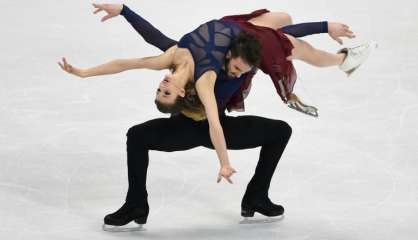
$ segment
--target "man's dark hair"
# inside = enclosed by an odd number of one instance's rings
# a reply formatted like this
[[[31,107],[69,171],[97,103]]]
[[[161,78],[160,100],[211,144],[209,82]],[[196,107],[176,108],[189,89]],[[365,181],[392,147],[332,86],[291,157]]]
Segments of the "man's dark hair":
[[[188,82],[185,87],[185,97],[177,96],[173,104],[164,104],[156,100],[155,101],[156,106],[159,111],[163,113],[177,114],[179,113],[184,109],[186,109],[192,111],[199,111],[203,109],[203,106],[198,96],[194,87],[195,84],[192,82]]]
[[[240,57],[245,61],[251,66],[256,67],[260,63],[261,59],[261,45],[259,41],[252,35],[247,33],[241,32],[232,40],[231,45],[231,55],[233,58]]]

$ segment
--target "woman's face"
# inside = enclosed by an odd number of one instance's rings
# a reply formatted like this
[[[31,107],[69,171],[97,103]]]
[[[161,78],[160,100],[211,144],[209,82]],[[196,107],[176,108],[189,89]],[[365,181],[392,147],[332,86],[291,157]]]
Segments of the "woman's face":
[[[156,100],[161,103],[164,104],[174,104],[174,103],[178,96],[184,97],[185,95],[185,91],[183,87],[178,86],[180,81],[178,81],[179,77],[183,77],[181,75],[175,72],[166,75],[159,85],[156,92]]]

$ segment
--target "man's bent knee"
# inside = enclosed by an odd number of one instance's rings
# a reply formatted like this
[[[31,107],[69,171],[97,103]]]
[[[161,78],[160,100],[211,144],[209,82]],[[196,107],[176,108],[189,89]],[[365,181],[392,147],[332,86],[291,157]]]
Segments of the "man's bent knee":
[[[129,145],[135,143],[135,144],[142,143],[146,140],[148,135],[146,127],[146,125],[142,124],[138,124],[140,125],[136,125],[130,128],[129,129],[126,134],[127,138],[127,144]]]
[[[283,137],[285,139],[289,139],[291,136],[293,131],[291,126],[286,122],[279,120],[278,119],[278,123],[277,128],[278,128],[277,132],[281,134],[278,134]]]

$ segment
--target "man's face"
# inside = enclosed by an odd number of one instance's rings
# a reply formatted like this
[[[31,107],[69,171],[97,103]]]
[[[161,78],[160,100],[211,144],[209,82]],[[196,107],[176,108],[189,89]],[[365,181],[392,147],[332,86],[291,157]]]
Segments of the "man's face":
[[[169,74],[165,76],[165,77],[160,83],[158,89],[157,87],[156,96],[156,100],[164,104],[174,104],[174,103],[178,96],[184,97],[184,89],[180,88],[175,84],[176,80],[175,81],[176,75],[174,74]]]
[[[230,57],[230,53],[227,57],[225,64],[225,69],[229,77],[239,78],[242,74],[244,74],[248,72],[253,68],[240,57],[236,57],[234,58]]]

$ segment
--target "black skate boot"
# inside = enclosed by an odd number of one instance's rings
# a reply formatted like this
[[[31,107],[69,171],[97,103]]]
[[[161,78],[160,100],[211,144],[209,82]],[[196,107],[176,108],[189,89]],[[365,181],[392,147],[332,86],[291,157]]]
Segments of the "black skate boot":
[[[147,202],[143,207],[139,207],[141,206],[125,203],[120,209],[113,213],[105,216],[104,221],[103,230],[106,231],[118,232],[125,231],[138,231],[143,230],[142,225],[146,223],[149,212],[149,207]],[[133,226],[124,226],[133,221],[139,225]]]
[[[240,223],[261,223],[274,222],[282,219],[284,212],[283,206],[272,203],[270,199],[266,196],[260,197],[259,198],[244,196],[241,205],[241,215],[245,219]],[[254,217],[255,211],[263,215],[268,217],[268,218],[253,220],[255,219],[248,219]]]

